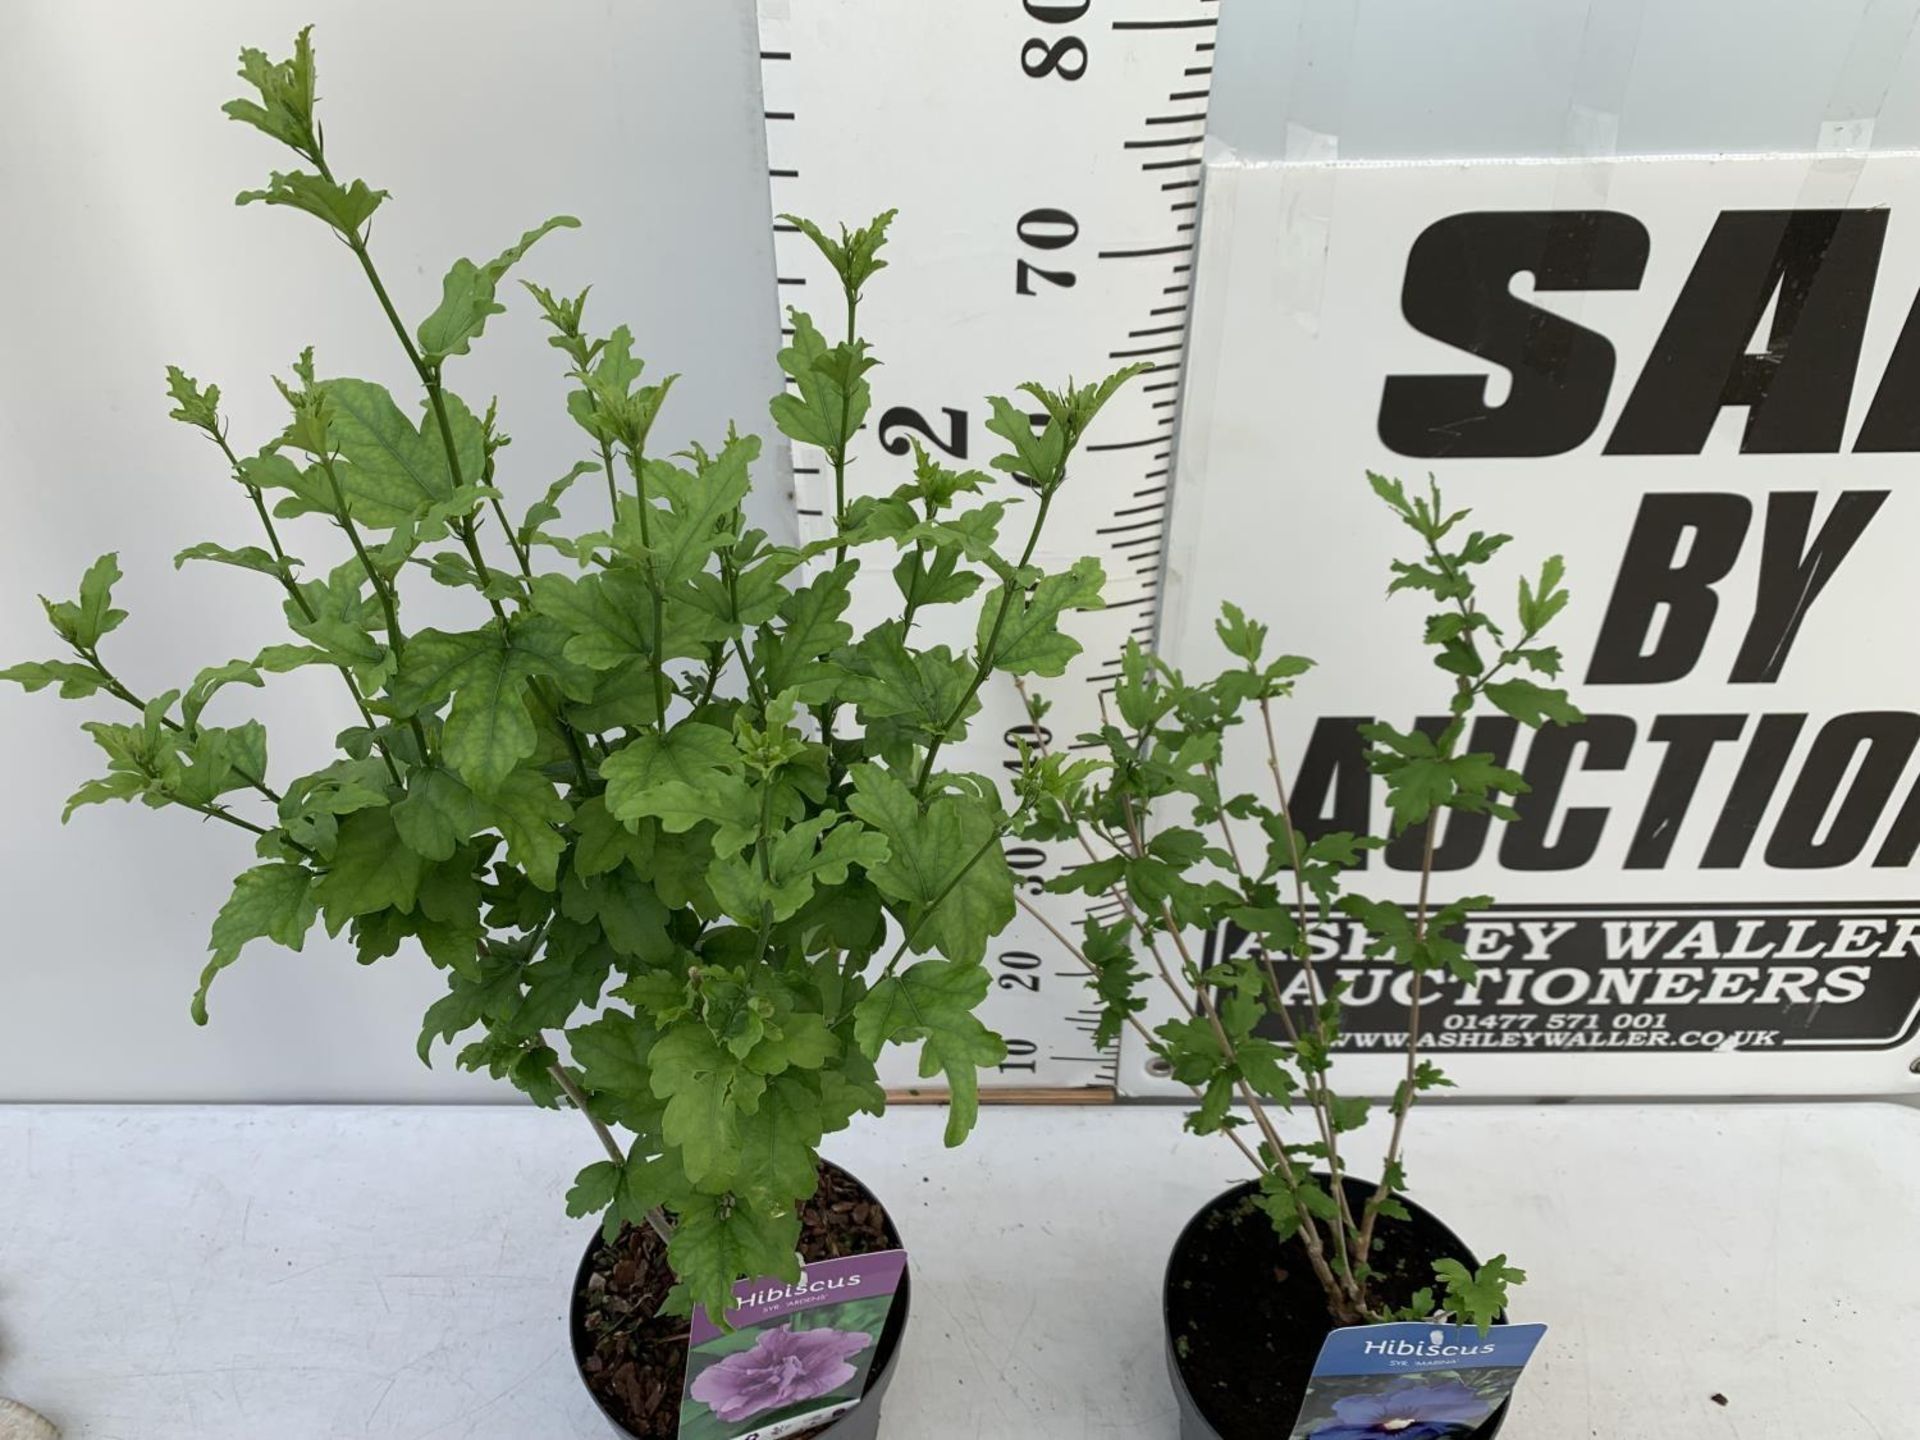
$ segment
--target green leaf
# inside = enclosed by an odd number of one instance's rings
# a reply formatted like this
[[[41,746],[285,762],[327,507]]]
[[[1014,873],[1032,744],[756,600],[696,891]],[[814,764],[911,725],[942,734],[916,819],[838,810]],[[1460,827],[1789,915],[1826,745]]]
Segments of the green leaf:
[[[624,1167],[608,1159],[590,1164],[581,1170],[565,1198],[566,1212],[571,1219],[600,1213],[612,1204],[624,1174]]]
[[[668,932],[669,913],[647,878],[627,867],[587,879],[575,871],[562,889],[562,909],[571,919],[596,921],[617,953],[661,964],[673,958],[676,948]]]
[[[242,48],[239,75],[258,92],[259,100],[241,99],[230,101],[221,107],[230,118],[252,126],[301,154],[310,155],[319,147],[314,127],[315,65],[310,37],[312,26],[304,27],[296,36],[293,56],[284,61],[273,62],[259,49]]]
[[[1538,728],[1548,722],[1565,725],[1578,724],[1585,718],[1582,712],[1571,703],[1565,690],[1546,688],[1526,679],[1517,678],[1506,681],[1489,683],[1483,692],[1498,708],[1531,728]]]
[[[824,1134],[824,1113],[817,1089],[803,1079],[782,1076],[771,1079],[755,1110],[740,1121],[741,1171],[753,1177],[755,1188],[776,1195],[789,1195],[796,1202],[811,1196],[819,1185],[817,1147]]]
[[[1031,480],[1043,490],[1059,483],[1063,475],[1067,449],[1065,431],[1051,423],[1037,433],[1027,413],[1003,396],[989,397],[991,414],[986,424],[987,429],[1012,445],[1011,453],[995,457],[991,463],[996,468]]]
[[[633,866],[644,874],[650,868],[655,846],[655,826],[642,826],[638,832],[630,831],[610,814],[603,796],[591,796],[577,804],[572,823],[577,838],[572,868],[583,877],[590,877],[613,870],[624,864]]]
[[[496,625],[465,632],[421,631],[410,637],[388,701],[402,717],[430,713],[451,696],[443,738],[443,757],[477,794],[491,795],[536,748],[539,734],[526,700],[533,677],[557,673],[539,640],[522,621],[503,633]]]
[[[977,1069],[999,1065],[1006,1057],[1005,1043],[971,1013],[985,997],[991,981],[984,967],[928,959],[878,983],[855,1009],[855,1037],[868,1058],[877,1058],[884,1043],[924,1041],[919,1072],[924,1078],[946,1073],[951,1099],[945,1138],[950,1147],[961,1143],[976,1123],[978,1111]]]
[[[797,1251],[800,1229],[796,1208],[782,1199],[746,1194],[729,1199],[716,1196],[696,1197],[678,1207],[677,1222],[668,1250],[669,1263],[686,1288],[692,1301],[705,1307],[709,1316],[719,1324],[733,1303],[733,1285],[737,1279],[767,1277],[793,1284],[800,1277]]]
[[[324,392],[331,421],[331,438],[348,464],[341,483],[349,495],[351,513],[359,523],[386,529],[452,499],[457,484],[438,425],[429,408],[418,427],[408,421],[385,388],[363,380],[343,378],[326,382]],[[483,431],[478,421],[458,398],[448,393],[444,398],[461,481],[470,483],[482,476],[485,460]]]
[[[332,855],[337,839],[338,817],[366,808],[388,805],[387,773],[379,760],[345,758],[292,782],[278,807],[282,827],[291,839],[324,857]]]
[[[632,666],[631,673],[644,682],[650,724],[652,719],[650,668],[656,647],[652,619],[652,593],[641,570],[630,565],[575,579],[556,574],[538,575],[533,588],[534,608],[561,628],[567,636],[564,652],[569,662],[604,672]],[[717,628],[710,617],[690,606],[672,604],[666,607],[666,636],[661,648],[664,659],[704,657],[707,641],[727,632]]]
[[[662,1120],[662,1136],[680,1150],[688,1181],[706,1193],[725,1193],[739,1176],[742,1157],[741,1117],[757,1106],[766,1086],[765,1077],[751,1070],[717,1041],[703,1023],[687,1020],[665,1031],[649,1055],[652,1092],[667,1103]]]
[[[763,877],[752,856],[725,856],[708,872],[715,896],[728,914],[748,924],[758,924],[763,905],[770,906],[774,922],[781,922],[798,913],[812,898],[816,887],[844,885],[851,863],[872,869],[887,860],[888,844],[884,837],[851,820],[835,826],[838,815],[825,811],[779,832],[768,849],[768,874]]]
[[[838,659],[851,676],[842,686],[840,698],[855,703],[864,722],[903,717],[922,736],[940,735],[949,718],[966,719],[966,714],[955,715],[973,680],[976,668],[941,645],[917,651],[908,645],[902,623],[894,619],[877,626]]]
[[[413,769],[407,776],[407,796],[392,806],[392,817],[401,841],[422,858],[433,861],[447,861],[458,847],[486,825],[485,807],[458,776],[439,766],[425,766]]]
[[[470,342],[481,335],[488,317],[505,311],[495,298],[498,283],[536,241],[557,228],[578,228],[579,220],[562,214],[523,234],[519,241],[482,266],[464,258],[457,260],[443,281],[443,296],[438,308],[419,325],[417,336],[423,358],[436,363],[450,356],[468,354]]]
[[[763,631],[755,650],[766,694],[776,696],[803,684],[816,660],[846,644],[854,637],[852,627],[840,618],[851,602],[850,586],[859,564],[850,560],[820,575],[805,586],[795,590],[780,607],[779,618],[783,623],[776,632]]]
[[[1015,912],[1012,878],[997,839],[998,823],[982,804],[949,795],[935,796],[922,810],[911,789],[886,770],[871,764],[858,764],[850,772],[856,792],[848,801],[849,810],[886,838],[890,849],[886,863],[870,868],[869,876],[884,896],[896,904],[914,950],[924,953],[931,948],[953,960],[976,964],[984,957],[987,942],[1010,922]]]
[[[424,870],[422,858],[402,842],[389,809],[358,810],[340,822],[339,835],[329,872],[321,878],[313,890],[330,935],[337,935],[349,919],[389,908],[409,912],[413,909]]]
[[[878,271],[887,267],[887,262],[878,258],[878,253],[885,244],[888,230],[898,211],[890,209],[881,213],[865,226],[851,231],[842,223],[838,240],[831,238],[814,222],[794,215],[783,215],[779,218],[808,237],[826,258],[849,295],[857,297],[867,280]]]
[[[637,498],[624,500],[614,531],[615,543],[630,554],[651,560],[658,585],[673,586],[703,572],[713,551],[736,540],[730,522],[750,487],[749,465],[761,450],[758,436],[732,436],[716,458],[702,459],[693,472],[659,461],[646,462],[650,510],[647,518],[650,546],[642,541]],[[655,495],[665,502],[664,508],[651,504]]]
[[[992,644],[992,666],[1007,673],[1059,677],[1080,650],[1082,646],[1060,628],[1064,612],[1101,609],[1105,575],[1099,561],[1083,557],[1066,572],[1043,577],[1030,594],[1016,594],[994,640],[992,612],[998,607],[983,605],[976,639],[981,654]]]
[[[383,190],[372,190],[364,181],[356,179],[344,186],[315,174],[297,171],[288,173],[272,172],[266,189],[243,191],[236,198],[236,204],[262,203],[299,209],[320,219],[345,238],[356,237],[389,194]]]
[[[1444,1259],[1433,1262],[1434,1275],[1444,1285],[1446,1307],[1461,1323],[1474,1324],[1483,1339],[1507,1305],[1509,1286],[1524,1283],[1527,1277],[1525,1271],[1509,1265],[1503,1253],[1494,1257],[1472,1272],[1458,1260]]]
[[[699,776],[697,782],[669,781],[639,792],[616,797],[609,789],[607,806],[614,818],[628,823],[650,816],[660,820],[663,829],[672,834],[681,834],[704,822],[718,826],[712,842],[716,855],[734,854],[755,840],[759,827],[759,808],[754,794],[741,778],[724,772],[710,771]]]
[[[506,841],[508,859],[523,868],[529,881],[542,890],[551,891],[556,885],[559,860],[568,842],[561,828],[572,818],[572,808],[547,777],[535,769],[521,768],[510,771],[492,791],[482,796],[488,818]]]
[[[126,617],[126,612],[112,607],[112,588],[122,577],[115,552],[98,558],[83,575],[77,602],[50,602],[42,598],[42,604],[56,632],[79,650],[92,650],[103,636],[117,628]]]
[[[791,344],[779,352],[778,364],[793,382],[793,392],[775,396],[769,407],[778,428],[791,439],[822,448],[831,456],[839,454],[864,421],[872,397],[863,375],[877,363],[867,356],[864,342],[829,347],[809,316],[790,309],[789,314],[794,333]]]
[[[175,569],[181,568],[188,560],[199,560],[222,564],[269,575],[278,578],[282,573],[279,560],[266,551],[256,546],[243,546],[236,550],[208,542],[201,542],[179,551],[174,558]]]
[[[567,1033],[573,1060],[580,1070],[583,1082],[590,1091],[649,1096],[651,1091],[648,1055],[658,1036],[630,1015],[613,1010],[589,1023],[571,1028]]]
[[[545,534],[544,526],[560,517],[559,501],[576,481],[585,475],[599,472],[601,467],[593,462],[583,460],[550,484],[543,497],[529,506],[516,533],[521,547],[525,549],[536,543],[557,544],[570,548],[571,542],[558,542]]]
[[[103,688],[106,682],[98,672],[89,666],[67,661],[52,660],[17,664],[0,671],[0,679],[19,684],[29,693],[36,692],[50,685],[59,684],[59,696],[64,699],[87,698]]]
[[[184,724],[190,731],[196,727],[207,705],[218,691],[228,685],[237,683],[257,687],[264,687],[264,681],[254,664],[243,660],[233,660],[220,665],[203,669],[195,678],[181,699],[181,713]]]
[[[245,945],[253,939],[264,938],[299,952],[317,914],[313,874],[300,864],[280,863],[258,866],[237,876],[232,892],[213,922],[210,947],[214,954],[203,972],[191,1006],[196,1024],[207,1024],[207,994],[216,975],[236,961]]]
[[[742,764],[730,733],[718,727],[685,719],[666,732],[643,732],[601,763],[601,775],[607,783],[607,805],[610,812],[623,817],[640,813],[633,809],[642,793],[670,780],[698,786],[704,775],[714,771],[737,772]]]

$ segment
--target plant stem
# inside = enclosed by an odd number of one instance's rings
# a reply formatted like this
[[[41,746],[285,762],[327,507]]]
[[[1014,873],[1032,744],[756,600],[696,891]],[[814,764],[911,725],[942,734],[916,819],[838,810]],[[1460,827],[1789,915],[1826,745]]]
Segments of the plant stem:
[[[1308,903],[1297,833],[1292,820],[1288,790],[1279,760],[1270,699],[1263,696],[1260,702],[1270,775],[1274,785],[1279,813],[1286,832],[1289,856],[1294,882],[1297,936],[1296,954],[1307,982],[1310,1011],[1324,1054],[1330,1059],[1331,1045],[1327,1024],[1322,1014],[1325,999],[1312,961]],[[1308,1084],[1309,1098],[1323,1127],[1332,1182],[1330,1187],[1345,1229],[1356,1229],[1343,1182],[1344,1170],[1339,1155],[1329,1087],[1323,1071],[1316,1086]],[[1291,1031],[1293,1022],[1282,1001],[1277,976],[1268,960],[1268,973],[1275,990],[1275,1003]]]
[[[548,1068],[551,1074],[577,1110],[585,1117],[599,1139],[611,1162],[624,1169],[628,1158],[607,1126],[591,1113],[584,1095],[563,1064],[557,1060]],[[646,1216],[647,1224],[664,1243],[673,1240],[674,1227],[662,1208],[657,1206],[649,1210]],[[545,1044],[543,1037],[538,1043]]]
[[[850,430],[840,436],[839,443],[830,455],[834,473],[835,497],[834,522],[837,536],[843,531],[846,508],[845,475],[847,462],[846,450],[853,437]],[[846,344],[850,349],[856,342],[857,293],[850,288],[846,288]],[[846,547],[843,541],[835,547],[835,567],[844,562]],[[847,411],[843,405],[842,416],[844,422]]]
[[[1409,1022],[1407,1057],[1403,1094],[1396,1097],[1395,1115],[1381,1181],[1365,1206],[1360,1234],[1362,1254],[1368,1254],[1380,1207],[1390,1193],[1390,1179],[1400,1158],[1405,1123],[1416,1097],[1414,1082],[1418,1070],[1419,1026],[1423,994],[1422,977],[1416,973],[1409,1004]],[[1430,814],[1428,818],[1418,896],[1415,929],[1416,942],[1425,940],[1429,914],[1429,895],[1437,833],[1437,814]]]
[[[668,706],[665,665],[664,597],[651,551],[649,514],[651,510],[646,488],[643,453],[628,449],[628,463],[636,481],[637,505],[641,542],[648,554],[644,567],[651,599],[652,633],[652,685],[657,711],[657,728],[663,733],[667,727]]]
[[[975,673],[966,690],[931,740],[915,785],[915,795],[923,799],[938,754],[954,727],[978,693],[993,665],[997,643],[1016,594],[1016,580],[1010,579],[1003,584],[1000,605],[985,641],[981,646]],[[1030,562],[1048,515],[1055,486],[1042,491],[1036,517],[1015,572],[1024,571]]]
[[[246,489],[264,531],[277,566],[276,576],[290,601],[310,623],[316,618],[310,604],[300,590],[260,489],[248,481],[239,459],[222,433],[210,430],[211,436],[227,460],[235,478]],[[336,667],[395,784],[402,784],[402,778],[386,741],[378,733],[378,727],[349,668],[343,664]]]
[[[319,462],[329,482],[335,503],[337,519],[348,537],[354,552],[374,589],[385,617],[390,647],[397,663],[404,657],[405,638],[399,624],[397,592],[373,563],[350,513],[344,490],[330,454],[319,455]],[[409,716],[409,723],[423,759],[430,754],[426,734],[417,716]]]
[[[1079,946],[1042,911],[1016,892],[1016,904],[1046,929],[1053,938],[1091,974],[1098,975],[1098,969]],[[1219,1133],[1227,1137],[1258,1170],[1264,1173],[1270,1169],[1238,1135],[1233,1127],[1224,1127]],[[1134,1014],[1128,1013],[1123,1021],[1138,1034],[1150,1050],[1157,1049],[1157,1039]],[[1189,1084],[1188,1089],[1198,1098],[1202,1092]]]
[[[758,866],[764,890],[771,895],[770,843],[773,787],[772,776],[767,774],[762,780],[757,851]],[[764,961],[773,921],[773,907],[771,899],[763,899],[756,953],[758,959]]]
[[[144,714],[149,704],[129,690],[101,661],[95,649],[76,647],[74,652],[98,673],[105,688],[110,695]],[[229,761],[228,766],[241,780],[277,807],[284,797],[261,778]],[[188,734],[186,727],[162,713],[158,721],[164,729],[177,734]]]
[[[1299,1232],[1310,1262],[1329,1298],[1338,1302],[1352,1290],[1350,1266],[1345,1285],[1334,1274],[1328,1262],[1318,1220],[1300,1198],[1302,1183],[1262,1102],[1243,1077],[1235,1077],[1235,1089],[1251,1113],[1274,1159],[1274,1168],[1293,1199],[1299,1223]],[[1201,1016],[1207,1020],[1224,1057],[1234,1054],[1232,1044],[1204,984],[1197,984],[1194,991]],[[1197,975],[1199,970],[1179,931],[1168,901],[1162,900],[1162,922],[1189,969]]]

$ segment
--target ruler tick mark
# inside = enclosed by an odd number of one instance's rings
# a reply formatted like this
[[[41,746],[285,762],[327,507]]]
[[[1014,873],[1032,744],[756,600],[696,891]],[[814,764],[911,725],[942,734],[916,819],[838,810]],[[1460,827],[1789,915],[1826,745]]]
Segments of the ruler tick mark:
[[[799,178],[799,171],[795,169],[770,168],[768,174],[773,178]]]
[[[1184,159],[1144,162],[1141,168],[1148,171],[1156,170],[1182,168],[1198,168],[1203,162],[1199,156]]]
[[[1210,93],[1207,89],[1169,93],[1169,101],[1177,101],[1197,99],[1208,99]]]
[[[1150,355],[1177,352],[1181,347],[1180,342],[1127,350],[1116,350],[1109,353],[1109,358],[1116,359],[1136,358]]]
[[[1199,134],[1194,136],[1161,138],[1146,140],[1135,140],[1123,142],[1123,149],[1139,149],[1197,145],[1205,138]]]
[[[1198,188],[1200,183],[1198,179],[1166,182],[1160,187],[1164,191],[1169,191]]]
[[[791,52],[780,52],[763,50],[759,53],[762,60],[784,61],[792,59]]]
[[[1189,241],[1164,246],[1098,251],[1098,258],[1134,258],[1187,253],[1191,251],[1193,242]]]
[[[1185,327],[1176,324],[1129,331],[1129,338],[1135,338],[1158,334],[1178,333]]]
[[[767,111],[763,113],[763,118],[770,121],[787,121],[795,119],[795,113],[790,111],[784,112]]]
[[[1200,28],[1216,28],[1219,22],[1217,17],[1193,19],[1113,21],[1113,29],[1117,31],[1134,30],[1154,30]]]
[[[1158,125],[1188,123],[1205,123],[1206,117],[1204,112],[1151,117],[1145,122],[1150,125]]]

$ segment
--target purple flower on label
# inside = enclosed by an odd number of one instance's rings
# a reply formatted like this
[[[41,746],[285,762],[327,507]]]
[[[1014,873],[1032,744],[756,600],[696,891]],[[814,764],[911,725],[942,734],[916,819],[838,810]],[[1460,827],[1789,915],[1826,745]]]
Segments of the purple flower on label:
[[[700,1373],[689,1388],[691,1397],[708,1405],[721,1421],[731,1422],[826,1395],[850,1381],[857,1372],[849,1361],[872,1343],[872,1337],[864,1332],[843,1332],[829,1328],[795,1331],[787,1325],[764,1332],[751,1349],[730,1355]]]
[[[1429,1384],[1405,1384],[1383,1394],[1349,1396],[1334,1402],[1332,1419],[1311,1432],[1311,1440],[1450,1440],[1468,1434],[1491,1414],[1491,1404],[1458,1380]]]

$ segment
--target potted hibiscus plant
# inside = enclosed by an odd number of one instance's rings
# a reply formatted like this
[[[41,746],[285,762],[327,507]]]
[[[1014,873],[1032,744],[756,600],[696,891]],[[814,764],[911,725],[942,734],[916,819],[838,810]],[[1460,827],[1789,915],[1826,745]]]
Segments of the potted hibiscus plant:
[[[576,1354],[599,1405],[628,1435],[674,1436],[693,1305],[724,1332],[737,1280],[795,1281],[804,1259],[897,1249],[883,1205],[818,1153],[824,1138],[886,1105],[874,1063],[887,1045],[919,1046],[921,1074],[946,1077],[951,1145],[975,1126],[978,1073],[1006,1052],[973,1012],[988,990],[984,948],[1016,911],[1003,844],[1029,802],[940,765],[991,675],[1057,675],[1078,648],[1057,630],[1063,612],[1101,603],[1097,562],[1046,575],[1031,559],[1085,428],[1126,377],[992,401],[1002,476],[948,470],[923,456],[883,494],[849,497],[846,451],[867,412],[872,354],[855,327],[891,218],[833,236],[803,223],[841,280],[846,333],[830,338],[796,312],[773,422],[828,455],[836,485],[834,535],[804,549],[773,544],[742,519],[759,440],[736,432],[670,456],[649,442],[674,376],[648,382],[626,326],[592,334],[578,298],[529,286],[568,370],[580,453],[542,462],[561,475],[528,505],[513,498],[530,466],[509,445],[498,406],[463,399],[455,379],[529,247],[573,219],[548,219],[492,259],[454,261],[436,305],[411,325],[388,289],[368,234],[387,192],[337,172],[315,113],[315,54],[305,31],[286,60],[241,52],[249,95],[224,110],[292,152],[292,165],[239,200],[302,212],[334,235],[396,344],[412,399],[369,379],[330,376],[308,349],[275,381],[283,407],[258,445],[237,442],[219,388],[168,368],[172,415],[206,441],[254,534],[191,545],[176,558],[242,570],[282,607],[291,641],[209,667],[178,688],[143,694],[111,667],[118,563],[104,555],[47,615],[67,653],[4,671],[6,679],[112,709],[84,725],[107,759],[67,808],[117,800],[188,811],[239,831],[255,853],[217,915],[193,1013],[204,1024],[210,984],[256,939],[299,950],[317,922],[371,963],[415,947],[445,974],[446,992],[426,1013],[418,1050],[464,1036],[456,1061],[585,1118],[602,1152],[572,1183],[569,1214],[604,1216],[581,1268],[572,1310]],[[244,689],[307,667],[334,672],[354,719],[318,766],[276,774],[261,723],[230,715]],[[750,1356],[705,1383],[716,1416],[813,1398],[851,1374],[847,1343],[812,1335],[755,1370]],[[872,1436],[905,1310],[904,1290],[874,1342],[868,1396],[831,1433]],[[971,646],[924,643],[915,620],[952,605],[978,610]],[[470,607],[463,629],[411,624],[409,599],[440,586]],[[893,618],[858,636],[844,618],[856,583],[897,593]],[[562,496],[577,482],[586,531],[560,529]]]
[[[1135,647],[1126,656],[1101,727],[1070,758],[1048,755],[1022,816],[1030,838],[1074,842],[1083,856],[1048,887],[1096,897],[1079,938],[1055,932],[1086,969],[1101,1006],[1100,1041],[1133,1026],[1159,1070],[1193,1089],[1190,1131],[1222,1135],[1246,1157],[1257,1177],[1209,1203],[1177,1240],[1165,1283],[1170,1368],[1182,1411],[1182,1440],[1249,1440],[1302,1413],[1310,1370],[1332,1328],[1396,1321],[1454,1322],[1487,1330],[1524,1274],[1500,1254],[1481,1264],[1447,1228],[1408,1198],[1404,1157],[1407,1122],[1423,1094],[1452,1083],[1422,1050],[1421,1009],[1430,977],[1475,978],[1459,929],[1491,896],[1440,896],[1434,882],[1437,830],[1443,814],[1511,821],[1524,779],[1466,741],[1475,714],[1493,710],[1529,728],[1581,720],[1564,691],[1540,682],[1560,673],[1560,653],[1539,638],[1568,602],[1559,556],[1519,583],[1515,619],[1507,625],[1481,606],[1476,574],[1511,538],[1464,528],[1468,511],[1447,511],[1438,487],[1410,495],[1399,481],[1370,475],[1372,488],[1421,542],[1418,558],[1393,564],[1389,590],[1422,593],[1432,604],[1423,635],[1448,683],[1444,715],[1409,729],[1365,724],[1368,766],[1384,783],[1395,838],[1420,858],[1412,904],[1369,898],[1351,887],[1355,870],[1388,840],[1332,830],[1310,835],[1292,812],[1273,714],[1313,662],[1267,650],[1268,627],[1227,604],[1216,631],[1233,664],[1201,682]],[[1386,1152],[1365,1181],[1353,1169],[1351,1134],[1367,1123],[1373,1105],[1331,1084],[1352,968],[1339,975],[1320,929],[1337,920],[1364,930],[1366,964],[1403,971],[1410,999],[1403,1068],[1390,1097]],[[1461,1378],[1351,1399],[1310,1433],[1333,1440],[1392,1435],[1493,1436],[1505,1412]],[[1238,792],[1224,781],[1246,732],[1262,788]],[[1140,1016],[1154,980],[1171,996],[1176,1017],[1150,1030]],[[1275,1118],[1279,1111],[1304,1114],[1307,1139],[1287,1140]],[[1212,953],[1196,953],[1193,935],[1220,936]],[[1038,734],[1045,701],[1027,697]]]

